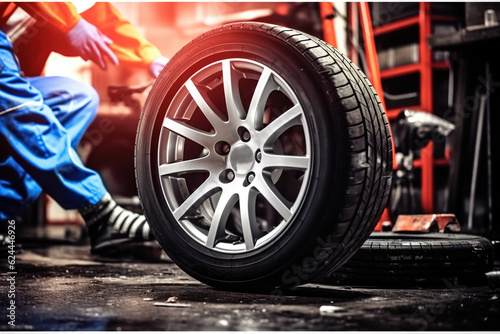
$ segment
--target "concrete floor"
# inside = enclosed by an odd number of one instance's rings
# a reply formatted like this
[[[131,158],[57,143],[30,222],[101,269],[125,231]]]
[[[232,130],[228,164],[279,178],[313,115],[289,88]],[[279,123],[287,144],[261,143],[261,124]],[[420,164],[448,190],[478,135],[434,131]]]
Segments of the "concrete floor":
[[[106,330],[145,331],[168,330],[191,331],[304,331],[343,330],[500,330],[500,290],[492,291],[486,286],[470,287],[455,285],[448,281],[444,287],[412,288],[355,287],[314,284],[302,286],[282,297],[273,297],[263,294],[233,293],[214,289],[189,277],[164,256],[155,263],[138,260],[101,259],[90,255],[88,246],[66,245],[25,245],[23,252],[16,256],[16,328],[9,326],[3,312],[0,330],[41,330],[45,331]],[[6,284],[2,283],[0,294],[1,309],[5,310],[8,305]],[[2,276],[6,276],[7,270],[2,270]],[[159,302],[168,306],[155,306]]]

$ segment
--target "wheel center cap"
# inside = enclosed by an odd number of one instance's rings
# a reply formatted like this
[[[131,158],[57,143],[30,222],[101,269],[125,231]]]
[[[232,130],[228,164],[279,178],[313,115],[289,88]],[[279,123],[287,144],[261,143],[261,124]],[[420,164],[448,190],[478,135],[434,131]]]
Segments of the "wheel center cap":
[[[253,166],[254,162],[254,153],[251,147],[246,144],[236,144],[238,145],[233,146],[229,154],[229,164],[232,169],[238,174],[245,174],[250,171]]]

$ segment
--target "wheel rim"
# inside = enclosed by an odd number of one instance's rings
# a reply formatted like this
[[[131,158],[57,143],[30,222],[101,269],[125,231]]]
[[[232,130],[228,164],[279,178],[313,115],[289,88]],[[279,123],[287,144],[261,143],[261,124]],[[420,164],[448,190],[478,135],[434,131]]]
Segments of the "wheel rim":
[[[290,225],[303,203],[310,179],[311,160],[311,141],[303,107],[293,90],[279,74],[263,64],[248,60],[233,58],[212,63],[198,71],[183,84],[167,107],[159,138],[158,151],[158,173],[164,198],[175,220],[193,240],[211,250],[224,253],[245,253],[259,248],[276,240]]]

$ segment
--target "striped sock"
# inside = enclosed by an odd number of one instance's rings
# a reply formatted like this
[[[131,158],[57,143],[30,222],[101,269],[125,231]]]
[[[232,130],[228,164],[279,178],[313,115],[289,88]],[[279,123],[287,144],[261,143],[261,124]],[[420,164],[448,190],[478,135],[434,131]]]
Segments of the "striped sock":
[[[141,241],[155,240],[152,234],[149,226],[145,219],[144,215],[140,215],[124,208],[118,205],[111,197],[109,193],[107,193],[100,202],[94,205],[79,210],[85,221],[91,235],[92,235],[91,231],[101,231],[103,226],[111,226],[114,231],[130,239]]]

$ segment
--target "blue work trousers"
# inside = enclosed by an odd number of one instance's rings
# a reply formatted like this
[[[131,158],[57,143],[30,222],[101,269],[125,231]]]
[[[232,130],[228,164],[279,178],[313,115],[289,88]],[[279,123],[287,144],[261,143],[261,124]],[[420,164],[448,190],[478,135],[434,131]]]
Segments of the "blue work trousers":
[[[75,150],[85,131],[96,116],[99,100],[97,93],[91,86],[63,77],[45,77],[23,78],[13,52],[12,45],[4,33],[0,30],[0,220],[11,218],[20,213],[40,195],[42,189],[61,205],[64,209],[76,209],[86,207],[100,201],[106,192],[104,185],[98,173],[84,166]]]

